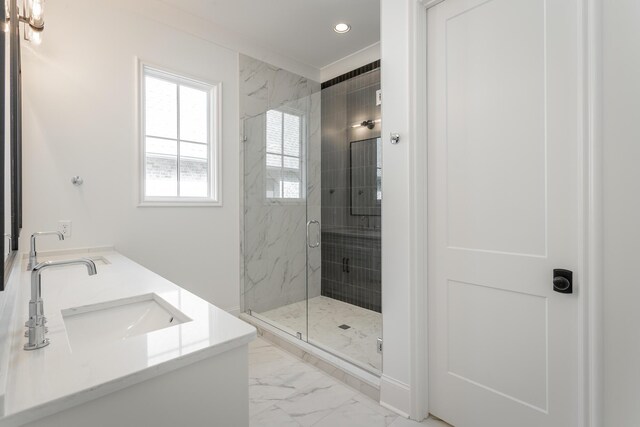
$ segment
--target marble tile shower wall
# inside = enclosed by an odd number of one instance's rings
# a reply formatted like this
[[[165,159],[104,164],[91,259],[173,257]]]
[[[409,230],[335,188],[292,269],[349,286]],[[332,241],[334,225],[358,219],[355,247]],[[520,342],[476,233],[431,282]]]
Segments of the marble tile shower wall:
[[[364,121],[381,119],[381,106],[376,106],[375,95],[380,88],[380,70],[378,69],[329,87],[322,90],[322,157],[321,161],[322,177],[322,295],[380,312],[381,308],[381,256],[380,235],[381,215],[353,215],[351,208],[350,143],[380,137],[380,122],[372,129],[351,126]]]
[[[320,84],[300,76],[247,56],[240,55],[240,105],[242,153],[241,189],[243,196],[241,238],[242,257],[243,309],[260,313],[307,298],[306,218],[320,220],[321,212],[320,176],[321,172],[320,108],[321,104]],[[303,198],[299,200],[289,199],[268,199],[266,193],[266,112],[274,109],[299,113],[303,119],[303,165],[302,176]],[[309,298],[319,296],[321,291],[321,254],[319,249],[309,249]]]

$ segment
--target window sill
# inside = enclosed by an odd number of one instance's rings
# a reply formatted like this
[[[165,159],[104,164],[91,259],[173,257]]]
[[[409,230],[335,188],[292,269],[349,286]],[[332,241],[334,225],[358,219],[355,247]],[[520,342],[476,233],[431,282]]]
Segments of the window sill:
[[[145,208],[146,207],[222,207],[222,202],[218,201],[145,201],[138,204],[137,207]]]

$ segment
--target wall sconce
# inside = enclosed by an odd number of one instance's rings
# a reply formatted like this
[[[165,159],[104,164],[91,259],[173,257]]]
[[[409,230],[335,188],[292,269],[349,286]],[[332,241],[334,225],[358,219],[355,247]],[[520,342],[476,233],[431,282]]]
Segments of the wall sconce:
[[[18,13],[18,17],[20,22],[24,23],[24,38],[32,43],[36,45],[40,44],[42,40],[42,32],[44,29],[44,0],[23,0],[23,4]],[[3,31],[7,32],[9,29],[9,18],[10,20],[9,6],[7,1],[5,1],[5,21],[2,26]],[[9,0],[12,1],[20,1],[18,0]]]
[[[374,128],[376,123],[380,123],[382,119],[378,119],[374,120],[366,120],[360,123],[353,124],[351,127],[354,128],[363,127],[367,127],[368,129],[372,129]]]

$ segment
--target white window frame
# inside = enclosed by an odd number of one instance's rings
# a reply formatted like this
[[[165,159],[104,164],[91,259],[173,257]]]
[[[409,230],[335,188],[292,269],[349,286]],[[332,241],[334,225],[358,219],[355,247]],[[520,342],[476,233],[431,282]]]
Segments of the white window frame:
[[[305,203],[307,190],[306,185],[306,147],[307,143],[306,136],[306,124],[307,118],[305,112],[291,108],[282,107],[268,109],[285,114],[296,116],[300,118],[300,154],[299,158],[300,164],[300,197],[296,198],[270,197],[266,196],[266,178],[263,196],[268,204],[275,204],[280,205]],[[271,153],[267,151],[266,127],[267,125],[265,113],[265,121],[264,125],[265,139],[264,151],[265,155],[264,161],[265,173],[265,179],[269,166],[266,165],[267,154],[278,155],[282,158],[281,170],[288,169],[284,167],[284,157],[295,158],[296,156],[284,155],[284,147],[282,147],[283,153]]]
[[[222,82],[209,82],[199,78],[195,78],[181,72],[177,72],[155,64],[138,59],[138,134],[140,151],[139,156],[139,207],[170,207],[209,206],[218,207],[222,206],[221,181],[222,174],[221,167],[221,137],[222,133],[221,112]],[[208,154],[209,158],[208,167],[208,197],[154,196],[146,196],[146,153],[145,80],[145,75],[153,75],[176,84],[207,91],[209,99],[208,136]],[[181,141],[178,133],[177,139],[178,147]],[[178,172],[178,186],[180,177]]]

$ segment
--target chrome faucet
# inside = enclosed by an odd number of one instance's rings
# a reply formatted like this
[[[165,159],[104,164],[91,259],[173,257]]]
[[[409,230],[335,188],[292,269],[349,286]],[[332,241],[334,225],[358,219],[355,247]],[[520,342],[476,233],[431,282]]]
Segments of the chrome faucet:
[[[57,235],[60,240],[64,240],[64,236],[61,232],[55,231],[51,231],[49,232],[36,232],[31,235],[31,243],[29,257],[29,261],[28,265],[27,270],[32,270],[38,263],[37,259],[36,244],[36,239],[38,236],[51,235]]]
[[[33,268],[31,274],[31,299],[29,302],[29,320],[24,324],[28,329],[27,331],[28,341],[24,346],[24,350],[33,350],[47,346],[49,343],[49,339],[45,337],[45,327],[46,319],[44,315],[41,285],[41,273],[46,269],[52,267],[75,265],[85,265],[89,275],[93,275],[97,274],[96,264],[91,260],[84,258],[59,261],[48,261],[40,263]]]

